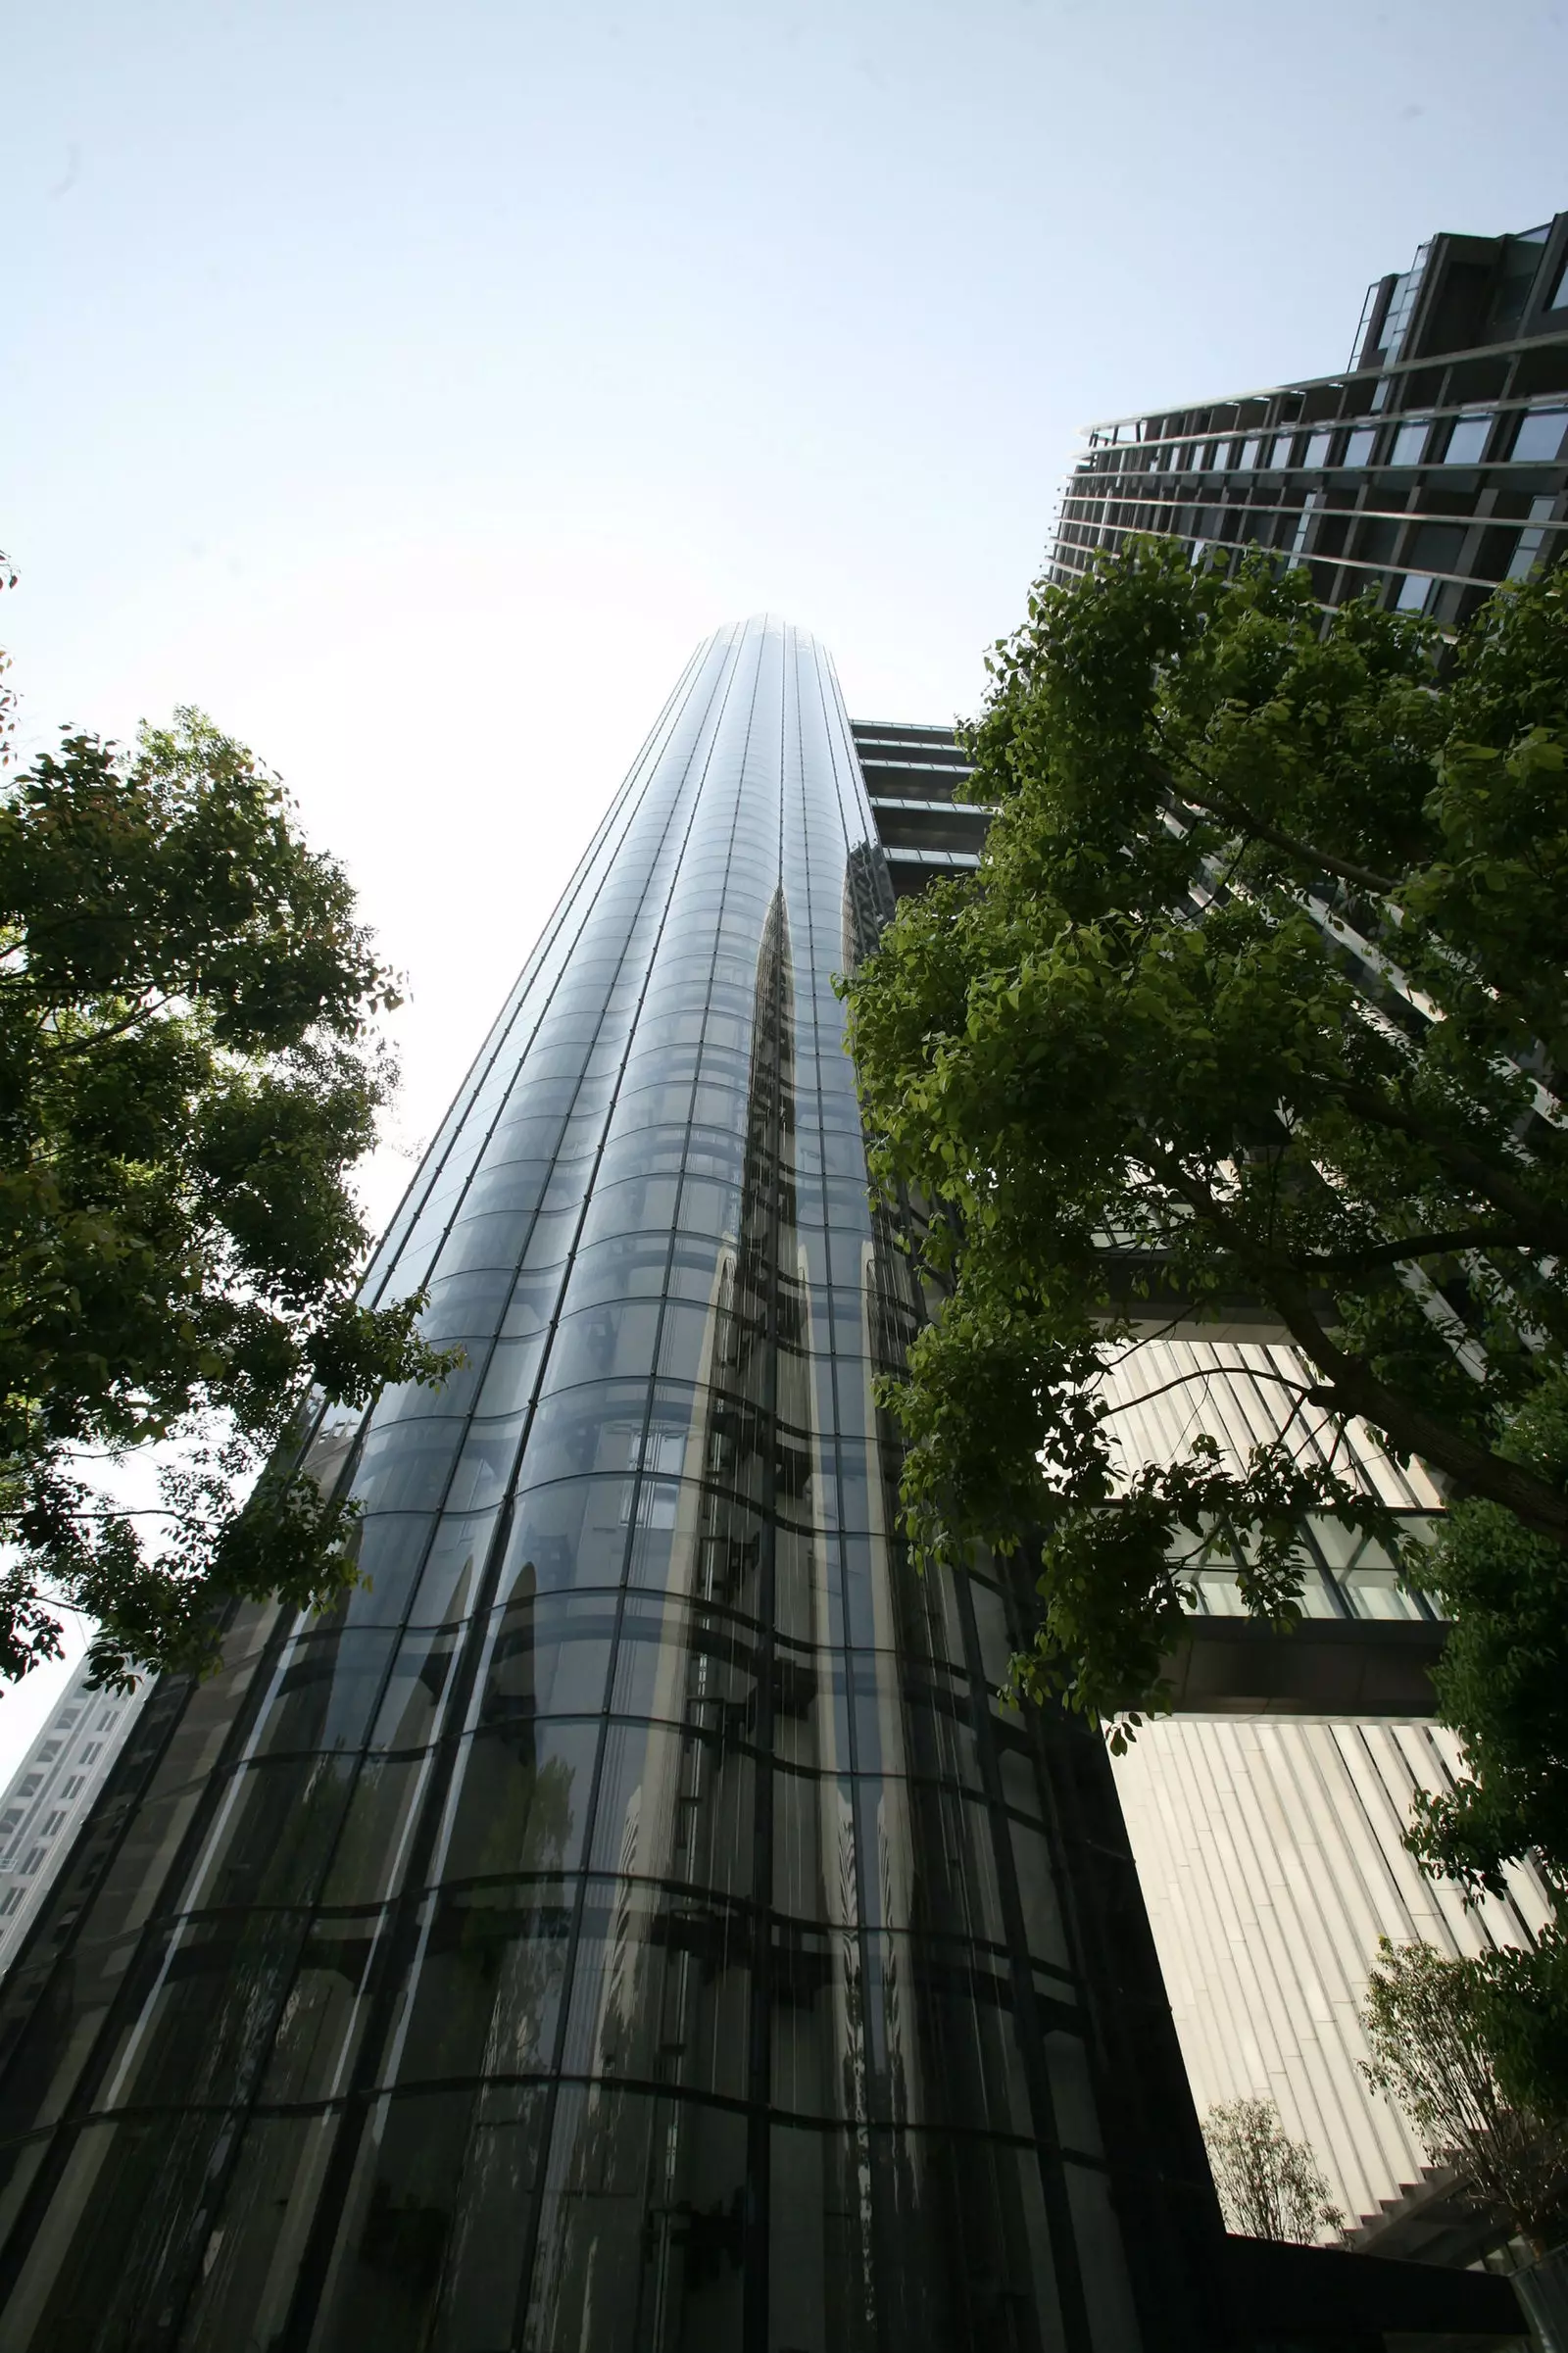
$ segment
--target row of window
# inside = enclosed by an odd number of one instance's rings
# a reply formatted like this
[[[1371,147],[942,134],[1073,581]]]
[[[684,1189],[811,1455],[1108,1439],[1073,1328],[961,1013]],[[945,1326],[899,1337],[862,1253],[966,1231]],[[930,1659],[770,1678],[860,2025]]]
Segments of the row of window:
[[[1077,472],[1318,469],[1331,466],[1414,466],[1424,464],[1474,465],[1489,462],[1550,465],[1560,456],[1568,423],[1568,408],[1556,407],[1499,413],[1479,410],[1452,417],[1413,417],[1383,424],[1293,430],[1186,443],[1139,444],[1121,451],[1096,452]]]

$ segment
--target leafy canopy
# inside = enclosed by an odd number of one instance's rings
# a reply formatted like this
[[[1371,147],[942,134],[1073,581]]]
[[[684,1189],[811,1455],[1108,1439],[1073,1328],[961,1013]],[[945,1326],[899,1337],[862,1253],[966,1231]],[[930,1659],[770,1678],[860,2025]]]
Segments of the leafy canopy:
[[[1159,1702],[1159,1664],[1182,1626],[1191,1568],[1221,1527],[1247,1539],[1243,1595],[1257,1615],[1288,1620],[1301,1586],[1295,1528],[1309,1505],[1375,1528],[1380,1511],[1354,1475],[1302,1465],[1290,1433],[1230,1465],[1203,1440],[1181,1461],[1117,1463],[1102,1372],[1133,1335],[1129,1292],[1191,1320],[1241,1297],[1264,1303],[1309,1367],[1306,1397],[1343,1428],[1363,1416],[1399,1460],[1414,1454],[1530,1542],[1561,1592],[1568,1463],[1514,1440],[1521,1414],[1561,1420],[1568,1397],[1568,1148],[1556,1092],[1568,1048],[1568,592],[1562,574],[1497,595],[1451,651],[1422,622],[1355,603],[1324,616],[1301,570],[1194,568],[1174,543],[1141,541],[1067,587],[1038,586],[1022,628],[995,650],[969,795],[996,808],[978,874],[905,903],[877,952],[845,986],[879,1181],[926,1204],[925,1256],[948,1296],[889,1397],[906,1436],[904,1500],[917,1551],[1038,1547],[1042,1626],[1019,1682],[1099,1716]]]
[[[398,1001],[337,862],[305,845],[278,781],[193,710],[166,729],[144,728],[132,753],[74,734],[0,791],[0,1677],[15,1678],[59,1649],[63,1608],[96,1620],[98,1672],[121,1678],[134,1665],[200,1668],[212,1657],[214,1590],[320,1602],[352,1579],[349,1508],[325,1496],[278,1451],[308,1383],[336,1399],[368,1401],[386,1379],[438,1379],[446,1363],[416,1337],[416,1299],[377,1313],[356,1303],[352,1277],[368,1241],[346,1180],[369,1145],[392,1076],[375,1018]],[[171,1438],[186,1442],[154,1511],[139,1514],[106,1500],[86,1476],[93,1455],[113,1458]],[[243,1517],[231,1501],[234,1479],[274,1453]]]
[[[1362,2017],[1372,2057],[1361,2065],[1369,2083],[1404,2111],[1433,2163],[1453,2165],[1475,2203],[1536,2239],[1553,2243],[1568,2216],[1568,2147],[1563,2110],[1532,2105],[1517,2036],[1519,1974],[1539,1976],[1541,1965],[1534,1954],[1494,1953],[1466,1960],[1444,1955],[1423,1942],[1398,1946],[1382,1936]]]
[[[1203,2119],[1204,2141],[1228,2230],[1276,2242],[1313,2243],[1323,2230],[1339,2230],[1346,2217],[1331,2199],[1328,2183],[1311,2144],[1287,2133],[1277,2106],[1272,2099],[1243,2098],[1210,2105]]]

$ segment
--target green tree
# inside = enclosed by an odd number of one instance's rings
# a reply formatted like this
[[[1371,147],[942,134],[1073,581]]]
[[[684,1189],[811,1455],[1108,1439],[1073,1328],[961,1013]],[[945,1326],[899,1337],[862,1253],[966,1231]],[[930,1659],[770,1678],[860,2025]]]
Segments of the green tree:
[[[1202,2122],[1205,2144],[1228,2230],[1277,2242],[1314,2243],[1322,2230],[1339,2230],[1346,2218],[1330,2197],[1328,2184],[1311,2144],[1288,2135],[1274,2100],[1246,2098],[1211,2104]]]
[[[1495,2050],[1497,1999],[1507,1966],[1517,1956],[1494,1955],[1468,1960],[1446,1957],[1423,1942],[1397,1947],[1382,1936],[1362,2017],[1373,2056],[1362,2064],[1368,2082],[1402,2109],[1434,2163],[1453,2166],[1474,2202],[1541,2245],[1554,2241],[1568,2213],[1568,2147],[1560,2124],[1519,2099],[1500,2079]]]
[[[1519,1438],[1522,1415],[1554,1424],[1568,1401],[1568,1146],[1556,1092],[1568,1046],[1568,606],[1561,574],[1497,595],[1450,652],[1428,625],[1356,603],[1324,616],[1301,570],[1195,568],[1174,544],[1140,541],[1070,587],[1037,587],[1023,628],[994,651],[988,704],[971,733],[973,798],[996,808],[979,874],[905,903],[877,952],[845,986],[879,1181],[927,1206],[926,1259],[948,1296],[888,1397],[907,1439],[903,1496],[917,1554],[956,1554],[973,1541],[1037,1551],[1042,1624],[1018,1682],[1101,1717],[1159,1701],[1159,1664],[1182,1627],[1192,1570],[1222,1528],[1247,1536],[1243,1595],[1255,1614],[1288,1621],[1301,1589],[1296,1527],[1308,1506],[1396,1536],[1356,1479],[1301,1463],[1289,1432],[1237,1465],[1200,1440],[1184,1460],[1118,1466],[1102,1370],[1133,1333],[1118,1263],[1190,1316],[1243,1294],[1273,1311],[1308,1369],[1299,1397],[1343,1427],[1363,1416],[1399,1460],[1419,1454],[1454,1492],[1493,1508],[1561,1593],[1568,1497],[1561,1461]]]
[[[439,1379],[448,1363],[416,1337],[417,1299],[375,1313],[356,1303],[353,1275],[368,1241],[346,1179],[368,1147],[393,1075],[375,1022],[397,1000],[338,863],[305,845],[277,780],[193,710],[166,729],[144,728],[132,753],[74,734],[0,790],[0,1677],[15,1678],[59,1649],[63,1609],[94,1620],[99,1673],[119,1679],[136,1666],[201,1668],[213,1656],[215,1593],[278,1594],[299,1605],[322,1602],[352,1580],[352,1513],[293,1467],[287,1437],[309,1384],[331,1398],[364,1403],[386,1379]],[[184,1441],[155,1511],[133,1513],[94,1485],[93,1456],[117,1458],[167,1440]],[[266,1463],[248,1510],[236,1510],[234,1482]]]

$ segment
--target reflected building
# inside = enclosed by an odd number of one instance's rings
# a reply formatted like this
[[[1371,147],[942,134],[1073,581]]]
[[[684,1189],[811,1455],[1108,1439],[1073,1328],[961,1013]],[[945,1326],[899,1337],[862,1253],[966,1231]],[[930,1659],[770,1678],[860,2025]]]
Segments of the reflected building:
[[[1218,2219],[1102,1749],[1087,1735],[1002,1711],[994,1694],[1021,1628],[1012,1594],[987,1575],[916,1579],[900,1556],[894,1446],[875,1400],[922,1312],[892,1219],[869,1205],[860,1120],[832,980],[871,946],[911,867],[971,857],[975,818],[942,809],[956,756],[928,730],[863,731],[862,767],[824,651],[783,623],[751,620],[696,653],[441,1128],[366,1281],[379,1300],[427,1289],[426,1333],[466,1352],[447,1389],[388,1392],[366,1419],[326,1414],[307,1439],[318,1474],[360,1497],[362,1581],[329,1623],[237,1608],[217,1679],[155,1687],[0,1996],[0,2336],[11,2353],[247,2347],[257,2353],[1129,2353],[1230,2343]]]

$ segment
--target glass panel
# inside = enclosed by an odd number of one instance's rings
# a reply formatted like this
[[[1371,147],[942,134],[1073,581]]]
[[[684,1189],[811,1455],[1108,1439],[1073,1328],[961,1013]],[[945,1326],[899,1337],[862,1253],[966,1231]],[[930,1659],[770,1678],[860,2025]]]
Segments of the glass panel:
[[[526,1725],[480,1730],[461,1743],[449,1833],[439,1876],[446,1881],[562,1872],[577,1869],[584,1839],[599,1728],[590,1721],[537,1719]]]
[[[184,2343],[229,2347],[271,2346],[281,2340],[308,2233],[317,2214],[317,2193],[340,2121],[336,2115],[257,2118],[249,2124],[203,2255],[201,2273],[185,2315]]]
[[[513,2343],[542,2141],[546,2097],[542,2087],[505,2087],[408,2094],[378,2101],[366,2126],[320,2321],[311,2343],[318,2350],[356,2342],[385,2353],[426,2353],[432,2348],[469,2353]]]
[[[505,1269],[448,1275],[430,1284],[428,1303],[419,1316],[420,1333],[433,1342],[466,1341],[472,1335],[495,1332],[512,1288],[512,1277]]]
[[[176,1926],[149,1942],[138,1962],[132,1993],[135,2006],[109,2058],[96,2104],[109,2109],[242,2102],[254,2094],[309,1926],[307,1913],[274,1910],[231,1915]]]
[[[656,1300],[635,1300],[609,1303],[562,1318],[550,1355],[544,1385],[547,1393],[605,1378],[651,1374],[658,1338],[659,1306]]]
[[[1565,428],[1568,424],[1568,411],[1558,409],[1529,412],[1521,418],[1511,454],[1514,462],[1550,463],[1556,459],[1561,449]]]
[[[416,1813],[431,1780],[432,1758],[429,1752],[414,1757],[368,1757],[362,1765],[321,1889],[322,1903],[343,1906],[383,1902],[399,1891],[406,1876]]]
[[[397,2055],[397,2077],[403,2085],[428,2081],[539,2074],[554,2065],[560,2004],[564,1985],[574,1883],[549,1879],[524,1879],[446,1891],[429,1900],[429,1919],[420,1944],[417,1979]]]
[[[595,1870],[667,1880],[744,1898],[752,1893],[757,1832],[754,1758],[749,1754],[696,1730],[613,1722],[608,1727],[591,1859]]]
[[[531,1489],[518,1496],[513,1526],[502,1562],[497,1596],[502,1601],[571,1588],[618,1587],[623,1576],[634,1483],[627,1477],[566,1480]],[[628,1431],[628,1445],[635,1445],[638,1432]]]
[[[617,1597],[612,1593],[535,1599],[518,1591],[494,1618],[480,1662],[474,1701],[475,1722],[486,1727],[526,1728],[537,1714],[596,1714],[602,1709],[617,1614]]]
[[[567,2344],[635,2345],[645,2337],[645,2315],[660,2313],[662,2353],[707,2353],[741,2340],[747,2128],[744,2117],[695,2101],[664,2099],[612,2087],[585,2091],[568,2087],[562,2092],[545,2183],[538,2264],[522,2341],[527,2353],[554,2353]]]
[[[779,2124],[772,2128],[770,2177],[770,2346],[828,2353],[874,2353],[878,2345],[876,2281],[870,2236],[871,2182],[868,2149],[861,2135]]]
[[[261,1762],[242,1769],[223,1790],[215,1827],[186,1900],[185,1909],[237,1908],[307,1903],[314,1900],[340,1829],[354,1782],[356,1761],[347,1757],[318,1756]]]
[[[354,1550],[363,1582],[349,1594],[344,1611],[345,1623],[352,1628],[399,1623],[406,1612],[436,1519],[430,1514],[368,1514],[359,1523]]]
[[[294,1643],[270,1691],[258,1737],[257,1754],[355,1749],[363,1743],[390,1663],[395,1637],[388,1633],[353,1633],[312,1637]]]
[[[449,1415],[374,1429],[367,1440],[351,1491],[368,1511],[403,1512],[426,1510],[440,1505],[467,1425]]]
[[[589,1883],[563,2062],[566,2075],[654,2082],[739,2098],[747,2096],[754,1921],[749,1911],[718,1898],[608,1879]]]
[[[241,2119],[209,2110],[91,2125],[78,2132],[47,2214],[5,2308],[7,2353],[63,2353],[63,2348],[119,2346],[154,2341],[192,2284],[199,2245],[193,2245],[187,2223]]]
[[[1444,454],[1445,463],[1464,466],[1479,463],[1484,454],[1493,419],[1489,413],[1458,417],[1451,427]]]
[[[441,1731],[443,1707],[452,1670],[456,1640],[454,1633],[426,1626],[404,1635],[371,1731],[370,1744],[375,1750],[413,1751],[429,1745]]]
[[[408,1614],[413,1622],[426,1626],[459,1621],[470,1612],[499,1514],[494,1508],[483,1513],[444,1515],[437,1525]]]
[[[361,1998],[369,1982],[373,1963],[386,1944],[386,1914],[318,1913],[300,1944],[259,2094],[267,2105],[300,2105],[328,2100],[341,2094],[368,2010]]]

